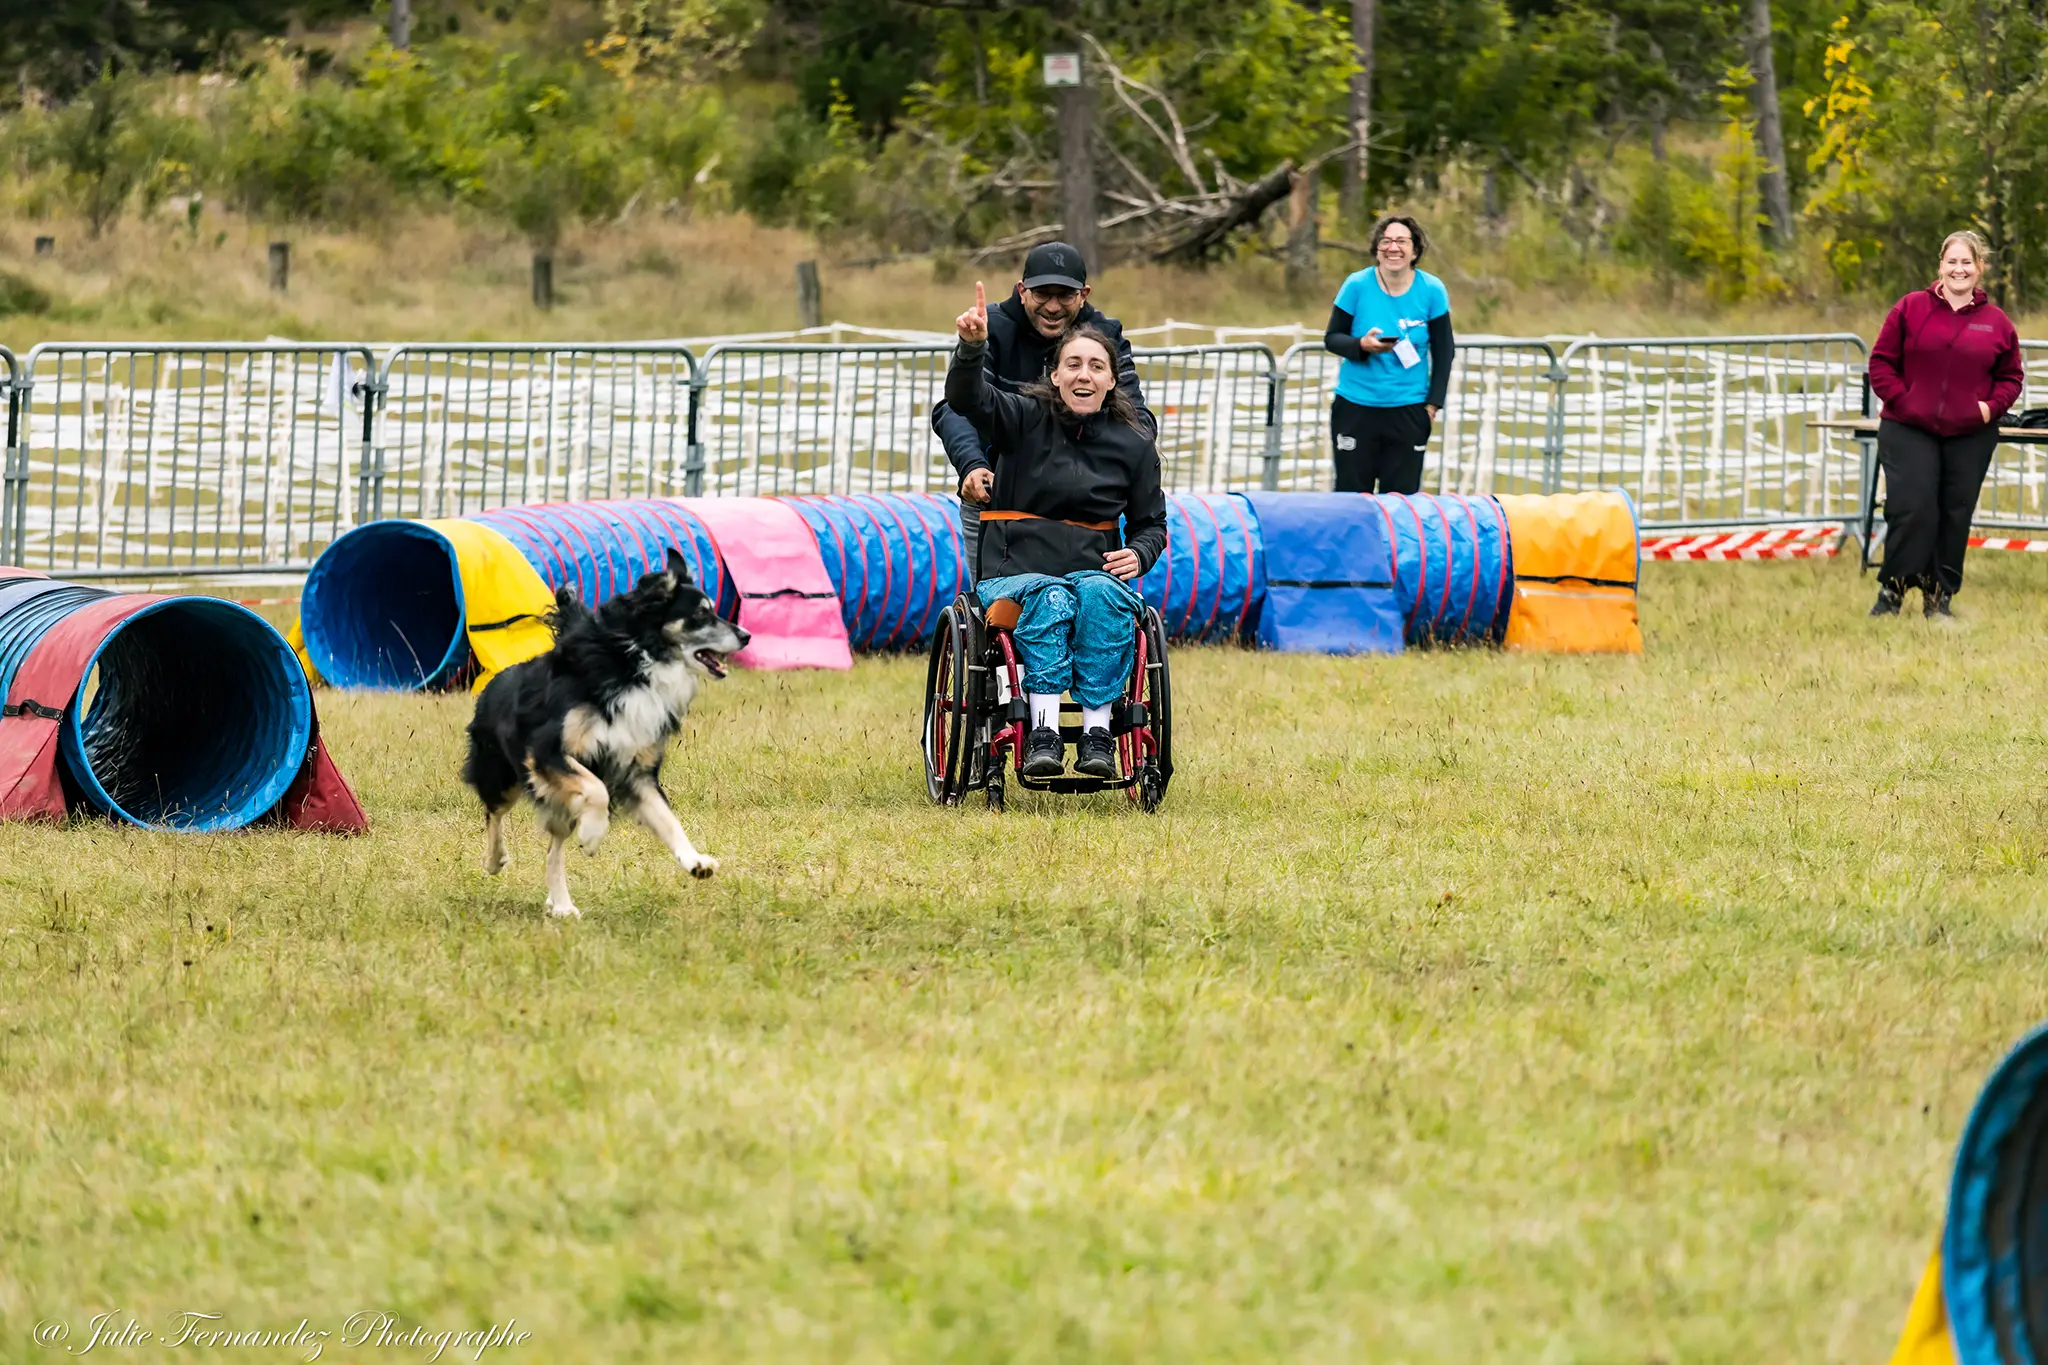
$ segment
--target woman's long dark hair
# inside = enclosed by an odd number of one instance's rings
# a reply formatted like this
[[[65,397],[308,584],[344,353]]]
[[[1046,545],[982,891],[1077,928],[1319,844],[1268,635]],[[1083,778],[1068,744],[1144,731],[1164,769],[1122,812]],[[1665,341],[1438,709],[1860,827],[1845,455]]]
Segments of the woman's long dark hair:
[[[1130,396],[1116,381],[1117,348],[1105,332],[1090,324],[1077,324],[1062,334],[1055,345],[1050,363],[1050,370],[1057,370],[1065,351],[1077,341],[1093,341],[1102,348],[1111,369],[1112,386],[1104,395],[1101,411],[1112,419],[1133,427],[1137,426],[1136,406]],[[1046,378],[1023,388],[1023,393],[1048,403],[1058,411],[1070,414],[1057,388]]]

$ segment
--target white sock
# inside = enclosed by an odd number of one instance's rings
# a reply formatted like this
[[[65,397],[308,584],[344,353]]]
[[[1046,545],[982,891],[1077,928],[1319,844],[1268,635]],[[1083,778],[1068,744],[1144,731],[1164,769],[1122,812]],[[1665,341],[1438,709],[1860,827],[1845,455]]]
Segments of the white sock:
[[[1032,728],[1048,728],[1057,730],[1059,726],[1060,697],[1056,694],[1029,694],[1029,701]]]
[[[1108,730],[1110,726],[1111,705],[1082,708],[1082,725],[1083,731],[1098,729]]]

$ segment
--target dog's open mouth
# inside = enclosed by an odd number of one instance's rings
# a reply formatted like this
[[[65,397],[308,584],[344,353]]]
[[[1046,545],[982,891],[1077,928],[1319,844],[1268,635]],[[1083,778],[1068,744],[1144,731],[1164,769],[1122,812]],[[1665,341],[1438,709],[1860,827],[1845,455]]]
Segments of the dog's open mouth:
[[[694,651],[694,659],[715,679],[723,679],[729,674],[725,664],[725,657],[717,652],[708,648]]]

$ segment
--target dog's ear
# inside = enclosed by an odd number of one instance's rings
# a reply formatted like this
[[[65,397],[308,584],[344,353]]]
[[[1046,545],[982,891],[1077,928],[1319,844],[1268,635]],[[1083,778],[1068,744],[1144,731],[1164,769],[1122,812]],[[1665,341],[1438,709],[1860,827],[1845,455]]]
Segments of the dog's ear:
[[[673,577],[678,585],[689,584],[693,581],[688,561],[684,557],[675,547],[669,547],[666,556],[665,571]]]

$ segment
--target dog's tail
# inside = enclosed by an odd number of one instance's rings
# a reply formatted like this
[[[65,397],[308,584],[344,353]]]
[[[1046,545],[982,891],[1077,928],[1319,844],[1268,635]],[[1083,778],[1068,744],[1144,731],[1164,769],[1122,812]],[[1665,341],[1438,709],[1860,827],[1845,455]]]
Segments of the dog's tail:
[[[568,586],[556,589],[554,608],[545,614],[543,619],[556,639],[560,639],[564,632],[578,624],[593,619],[593,614]]]

